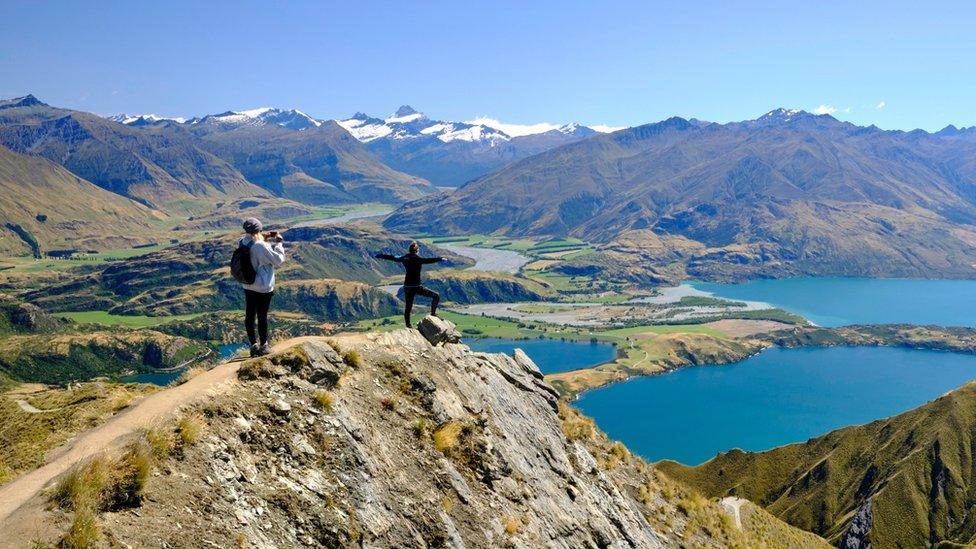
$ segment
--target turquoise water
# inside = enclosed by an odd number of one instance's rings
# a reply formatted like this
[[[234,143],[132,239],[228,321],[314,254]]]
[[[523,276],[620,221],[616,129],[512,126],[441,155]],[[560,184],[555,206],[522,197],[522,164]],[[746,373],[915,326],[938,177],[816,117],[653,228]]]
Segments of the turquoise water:
[[[168,385],[179,377],[183,372],[183,370],[177,370],[179,371],[167,372],[141,373],[123,377],[121,381],[128,383],[139,383],[152,384],[162,386]]]
[[[976,280],[873,279],[859,278],[825,278],[793,278],[773,280],[755,280],[740,284],[723,284],[699,282],[690,283],[693,287],[720,297],[732,299],[766,302],[803,316],[820,326],[835,326],[868,323],[896,323],[933,324],[945,326],[976,326]]]
[[[843,426],[864,423],[910,410],[976,377],[976,355],[884,347],[843,347],[833,348],[770,349],[733,365],[689,367],[664,375],[638,378],[582,394],[576,405],[610,435],[649,460],[672,459],[691,465],[703,462],[720,452],[735,448],[757,451],[814,437]]]
[[[163,386],[168,385],[177,379],[183,373],[183,369],[178,371],[166,372],[141,373],[123,377],[121,381],[129,383],[145,383]],[[225,359],[233,357],[239,349],[247,349],[248,346],[243,344],[224,344],[217,347],[220,358]]]
[[[511,354],[515,348],[521,348],[536,364],[543,373],[554,373],[590,367],[614,360],[616,356],[616,347],[611,344],[543,339],[518,340],[495,338],[483,338],[479,339],[465,339],[464,342],[476,351]]]

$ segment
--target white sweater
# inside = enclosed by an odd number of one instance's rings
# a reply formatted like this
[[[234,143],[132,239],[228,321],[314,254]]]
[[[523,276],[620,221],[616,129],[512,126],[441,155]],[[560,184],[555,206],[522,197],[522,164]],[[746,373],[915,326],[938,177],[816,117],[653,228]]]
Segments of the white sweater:
[[[240,244],[246,246],[250,244],[250,260],[256,272],[255,282],[251,284],[242,284],[244,289],[262,293],[270,293],[274,291],[275,277],[275,268],[285,262],[285,255],[282,242],[277,242],[272,244],[265,241],[257,241],[252,243],[253,239],[250,235],[246,235],[240,239]]]

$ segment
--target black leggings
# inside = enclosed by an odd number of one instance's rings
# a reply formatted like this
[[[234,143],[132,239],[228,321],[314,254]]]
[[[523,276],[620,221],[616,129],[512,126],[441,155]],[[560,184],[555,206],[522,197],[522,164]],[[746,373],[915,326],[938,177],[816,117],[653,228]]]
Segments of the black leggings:
[[[431,299],[431,314],[436,316],[436,310],[440,297],[438,293],[422,286],[403,286],[404,293],[405,305],[404,319],[407,326],[411,327],[411,312],[415,296],[420,295]]]
[[[250,290],[245,290],[245,299],[246,303],[245,312],[245,326],[250,343],[253,345],[258,341],[255,336],[255,315],[257,318],[257,326],[260,337],[260,343],[263,345],[268,342],[268,313],[273,295],[273,292],[265,293],[257,292]]]

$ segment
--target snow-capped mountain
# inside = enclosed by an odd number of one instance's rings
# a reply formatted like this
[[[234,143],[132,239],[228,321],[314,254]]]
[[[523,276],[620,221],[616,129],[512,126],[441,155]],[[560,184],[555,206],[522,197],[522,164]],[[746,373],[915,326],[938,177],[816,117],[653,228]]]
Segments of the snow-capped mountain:
[[[191,125],[211,124],[227,128],[233,128],[248,125],[272,124],[296,130],[303,130],[308,128],[321,126],[323,121],[316,119],[297,109],[286,110],[268,107],[239,111],[231,111],[187,119],[180,117],[164,117],[153,114],[137,115],[120,114],[107,117],[111,120],[133,126],[156,124],[163,122],[174,122]]]
[[[167,122],[185,123],[186,119],[182,117],[171,117],[161,116],[154,114],[142,114],[138,115],[119,114],[106,117],[110,120],[127,125],[136,126],[149,125]]]
[[[455,122],[434,120],[406,105],[400,107],[394,114],[384,119],[373,117],[360,112],[348,119],[336,121],[362,142],[367,143],[380,139],[415,139],[427,137],[433,137],[445,143],[456,141],[478,142],[493,146],[497,146],[517,138],[554,132],[565,135],[574,135],[584,137],[601,131],[614,131],[621,128],[612,128],[605,126],[599,126],[599,130],[575,123],[561,125],[548,123],[541,123],[528,125],[510,124],[486,117],[481,117],[467,122]]]
[[[446,143],[454,141],[484,142],[492,146],[508,141],[512,138],[503,132],[485,125],[459,122],[448,122],[433,120],[409,106],[402,106],[392,115],[384,119],[375,118],[362,113],[357,113],[349,119],[336,121],[343,127],[361,141],[367,143],[379,139],[398,139],[435,138]]]
[[[439,186],[457,186],[517,160],[595,135],[599,130],[576,123],[568,124],[541,123],[526,125],[504,123],[492,118],[483,117],[465,122],[435,120],[409,106],[403,106],[384,119],[359,112],[347,119],[336,121],[388,164],[398,170],[427,179]],[[613,131],[620,128],[600,127],[600,131]]]
[[[219,126],[234,127],[249,125],[272,124],[296,130],[304,130],[309,128],[321,126],[323,122],[308,115],[300,110],[294,109],[286,110],[268,107],[240,111],[231,111],[192,119],[186,122],[191,125],[206,124],[214,124]]]
[[[409,106],[403,106],[386,118],[375,117],[360,112],[347,119],[334,121],[394,169],[426,179],[439,186],[457,186],[517,160],[595,135],[621,129],[604,126],[589,127],[578,123],[562,124],[543,123],[529,124],[510,124],[486,116],[465,122],[435,120]],[[154,115],[118,115],[110,117],[114,121],[133,126],[179,123],[202,135],[245,127],[276,126],[298,131],[322,127],[327,121],[315,118],[299,110],[263,107],[254,109],[231,111],[187,119]]]

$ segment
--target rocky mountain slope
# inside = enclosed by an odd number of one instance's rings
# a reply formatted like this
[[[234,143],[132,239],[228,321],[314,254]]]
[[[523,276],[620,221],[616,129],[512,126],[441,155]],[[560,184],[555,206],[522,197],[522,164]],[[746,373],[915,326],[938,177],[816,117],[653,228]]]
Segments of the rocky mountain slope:
[[[400,203],[418,198],[435,191],[427,181],[391,169],[335,122],[302,118],[300,112],[270,110],[254,116],[243,113],[206,117],[186,123],[182,126],[201,139],[202,146],[233,165],[250,181],[279,196],[309,204],[326,204],[368,202]]]
[[[755,454],[731,450],[694,469],[668,461],[658,465],[665,473],[686,482],[711,497],[733,493],[756,502],[792,525],[820,534],[841,547],[952,547],[976,543],[976,525],[972,512],[973,493],[976,488],[973,450],[976,431],[976,384],[970,383],[914,410],[869,424],[841,429],[799,444],[794,444]]]
[[[481,176],[512,162],[566,144],[575,142],[597,134],[597,130],[577,124],[556,125],[544,124],[511,128],[491,121],[468,122],[454,122],[434,120],[408,106],[402,106],[390,117],[381,119],[360,113],[338,123],[366,145],[389,165],[395,169],[427,179],[436,185],[454,187]]]
[[[386,219],[386,227],[437,234],[494,233],[513,235],[571,235],[607,244],[627,231],[650,230],[663,237],[687,240],[677,261],[694,274],[715,274],[718,264],[731,262],[751,275],[815,274],[972,277],[976,251],[976,142],[921,132],[900,132],[860,127],[830,117],[780,109],[755,120],[721,125],[677,118],[597,136],[519,161],[466,185],[446,197],[409,203]]]
[[[338,338],[331,343],[311,338],[268,358],[248,361],[239,368],[239,386],[204,403],[193,438],[173,432],[176,442],[155,454],[157,474],[147,475],[144,484],[128,488],[125,504],[100,506],[97,516],[51,506],[29,517],[20,514],[14,535],[30,535],[24,525],[33,520],[33,535],[46,543],[80,532],[81,519],[102,542],[185,546],[464,547],[826,547],[822,540],[783,524],[760,509],[745,505],[740,511],[741,529],[719,502],[707,500],[667,478],[600,433],[591,422],[560,402],[529,358],[518,352],[514,357],[471,352],[465,345],[449,343],[451,330],[426,319],[429,338],[442,342],[435,347],[417,332],[407,330]],[[152,441],[168,435],[162,427],[154,432]]]
[[[104,190],[73,174],[47,159],[19,154],[0,145],[0,211],[3,219],[0,228],[0,253],[11,255],[37,255],[54,250],[75,249],[87,250],[130,246],[147,242],[154,231],[152,220],[163,216],[139,203]]]
[[[128,125],[88,113],[53,107],[28,96],[0,102],[0,144],[17,152],[45,157],[104,189],[172,213],[184,214],[208,211],[215,203],[246,197],[271,194],[312,204],[370,201],[403,202],[433,191],[427,182],[389,168],[335,123],[330,122],[298,128],[287,112],[229,113],[180,123],[174,120],[139,118]]]
[[[173,125],[130,127],[88,113],[52,107],[31,96],[0,102],[0,144],[20,153],[41,156],[61,165],[76,175],[114,193],[128,197],[153,207],[167,207],[174,211],[187,211],[181,204],[195,200],[213,201],[262,193],[261,189],[247,181],[238,171],[218,157],[200,147],[193,136]]]

